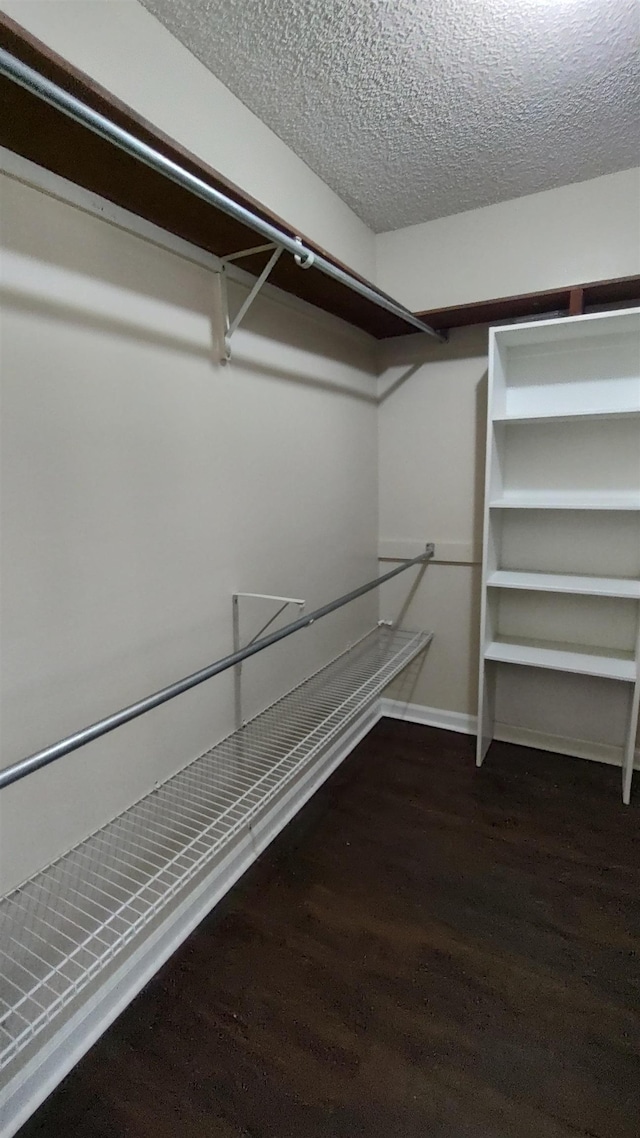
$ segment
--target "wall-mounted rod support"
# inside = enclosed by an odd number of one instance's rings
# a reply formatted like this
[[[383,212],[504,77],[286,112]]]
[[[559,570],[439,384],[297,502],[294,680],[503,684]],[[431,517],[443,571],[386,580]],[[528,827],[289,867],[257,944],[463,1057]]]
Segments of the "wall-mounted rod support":
[[[247,642],[247,646],[252,644],[261,638],[266,631],[281,615],[291,605],[295,605],[302,613],[306,604],[305,600],[297,598],[251,593],[233,593],[232,598],[232,612],[233,646],[234,654],[241,650],[240,635],[240,623],[239,600],[244,599],[252,599],[262,601],[276,602],[279,607]],[[234,667],[234,697],[236,730],[243,725],[242,692],[242,661]]]
[[[236,627],[235,622],[238,618],[238,602],[240,598],[245,598],[278,602],[280,607],[248,642],[250,644],[259,639],[266,630],[289,605],[296,605],[300,611],[304,610],[306,603],[304,599],[252,593],[236,593],[232,596],[234,619],[234,651],[240,650],[239,635],[239,626],[237,632],[238,639],[236,643]]]
[[[242,592],[233,594],[233,598],[243,598],[275,601],[295,605],[300,607],[304,607],[306,603],[305,599],[286,597],[278,595]]]
[[[222,356],[222,363],[231,359],[231,339],[247,312],[253,303],[277,262],[283,251],[282,247],[275,247],[273,252],[267,263],[251,288],[247,296],[233,319],[229,323],[228,308],[228,296],[226,286],[220,291],[223,298],[223,303],[227,306],[222,316],[227,329],[224,339],[224,352]],[[222,274],[226,273],[223,263]]]
[[[226,264],[230,263],[274,249],[276,246],[274,242],[271,242],[239,251],[220,258],[221,264]]]
[[[415,565],[427,562],[434,554],[434,544],[428,544],[422,554],[405,562],[382,576],[372,580],[331,602],[232,654],[85,728],[42,750],[22,759],[0,771],[0,789],[11,784],[157,707],[193,688],[333,612]]]
[[[89,106],[12,55],[4,49],[0,49],[0,73],[87,128],[105,140],[226,214],[257,232],[267,241],[280,246],[292,254],[301,267],[313,267],[402,320],[407,324],[443,342],[446,338],[389,296],[358,278],[318,253],[306,248],[300,239],[280,229],[227,196]]]

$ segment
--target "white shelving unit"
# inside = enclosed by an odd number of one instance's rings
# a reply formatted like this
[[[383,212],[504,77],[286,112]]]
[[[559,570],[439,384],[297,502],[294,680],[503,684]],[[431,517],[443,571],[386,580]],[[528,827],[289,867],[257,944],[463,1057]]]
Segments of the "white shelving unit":
[[[477,762],[480,766],[494,737],[622,764],[623,802],[630,801],[640,697],[640,308],[491,329],[484,529]]]

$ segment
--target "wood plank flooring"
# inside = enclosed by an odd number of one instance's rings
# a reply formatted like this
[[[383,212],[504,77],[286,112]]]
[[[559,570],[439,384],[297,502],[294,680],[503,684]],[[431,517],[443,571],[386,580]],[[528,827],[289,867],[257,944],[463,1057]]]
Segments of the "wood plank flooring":
[[[470,737],[383,720],[217,911],[211,915],[22,1130],[19,1138],[574,1138],[640,1138],[640,852],[638,794],[631,808],[621,806],[619,770],[495,743],[482,771],[475,771]]]

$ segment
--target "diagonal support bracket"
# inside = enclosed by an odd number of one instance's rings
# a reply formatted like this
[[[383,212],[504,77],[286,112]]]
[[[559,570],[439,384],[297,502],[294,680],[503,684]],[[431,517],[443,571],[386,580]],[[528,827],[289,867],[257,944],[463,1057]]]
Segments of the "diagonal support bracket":
[[[216,310],[219,314],[220,326],[218,332],[218,339],[221,345],[220,359],[223,364],[231,360],[231,339],[243,319],[271,273],[283,251],[283,247],[274,243],[270,243],[249,249],[221,258],[222,268],[216,272],[219,294],[217,299]],[[272,250],[272,254],[232,321],[229,318],[226,265],[246,257]]]
[[[245,647],[252,644],[263,635],[266,631],[278,618],[289,605],[296,605],[301,613],[307,604],[304,599],[252,593],[233,593],[232,598],[233,649],[235,654],[241,649],[240,638],[240,618],[239,603],[242,598],[248,598],[260,601],[274,602],[279,605],[276,611],[247,642]],[[236,730],[243,726],[242,692],[242,662],[234,665],[234,695]]]

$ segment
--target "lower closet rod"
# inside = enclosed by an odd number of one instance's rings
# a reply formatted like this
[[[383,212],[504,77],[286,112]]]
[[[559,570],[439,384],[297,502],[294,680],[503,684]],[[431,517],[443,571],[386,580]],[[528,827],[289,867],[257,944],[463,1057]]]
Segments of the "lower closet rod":
[[[49,764],[202,683],[327,615],[417,564],[425,563],[434,555],[434,544],[427,544],[425,552],[383,575],[361,586],[274,632],[188,676],[129,706],[7,767],[0,772],[0,789],[18,781],[33,772]]]

